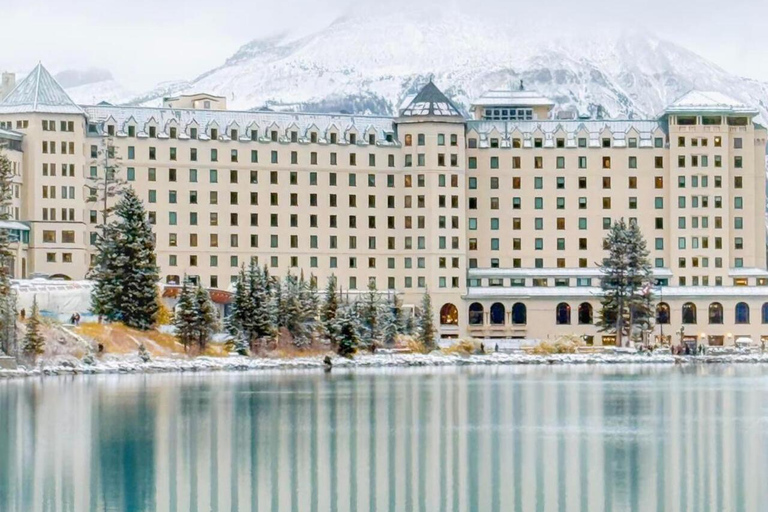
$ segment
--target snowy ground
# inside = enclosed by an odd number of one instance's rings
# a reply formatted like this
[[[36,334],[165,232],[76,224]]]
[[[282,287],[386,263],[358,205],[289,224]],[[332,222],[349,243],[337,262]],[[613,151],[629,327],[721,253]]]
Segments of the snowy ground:
[[[466,356],[437,354],[372,354],[360,355],[352,360],[337,357],[333,358],[333,368],[421,367],[475,365],[552,365],[639,364],[697,364],[720,363],[768,363],[768,353],[764,354],[754,352],[692,357],[673,356],[668,354],[650,355],[626,354],[588,354],[538,355],[499,353]],[[223,358],[200,357],[193,359],[167,358],[156,358],[146,364],[136,357],[97,362],[93,365],[87,365],[73,358],[53,360],[32,368],[21,367],[16,370],[0,370],[0,378],[10,378],[55,375],[134,373],[237,371],[314,369],[323,370],[325,366],[321,357],[294,358],[288,359],[237,357]]]

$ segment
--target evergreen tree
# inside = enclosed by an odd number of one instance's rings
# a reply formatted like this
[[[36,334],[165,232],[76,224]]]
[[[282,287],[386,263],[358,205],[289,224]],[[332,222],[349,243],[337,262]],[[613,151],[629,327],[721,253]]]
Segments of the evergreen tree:
[[[397,342],[397,337],[400,331],[400,326],[395,311],[396,304],[395,300],[390,300],[385,302],[381,305],[379,315],[380,337],[381,341],[387,345],[393,345]]]
[[[152,231],[142,202],[134,190],[129,187],[118,203],[115,210],[118,220],[105,226],[102,236],[97,242],[96,263],[90,277],[96,282],[92,294],[93,312],[111,321],[120,321],[131,327],[147,330],[154,324],[159,309],[156,298],[159,277]]]
[[[336,334],[336,340],[337,352],[340,356],[347,357],[352,357],[356,351],[360,343],[359,324],[354,305],[346,303],[337,310],[334,331]]]
[[[249,328],[249,324],[253,318],[255,312],[251,300],[251,290],[250,267],[248,275],[243,265],[238,274],[238,278],[235,286],[234,295],[231,308],[231,312],[225,323],[226,331],[236,340],[233,344],[238,345],[237,340],[241,341],[247,346],[253,341],[253,334]]]
[[[370,346],[378,340],[379,336],[379,316],[381,301],[374,280],[370,279],[367,291],[363,296],[359,304],[362,338],[363,344]]]
[[[337,343],[336,320],[339,307],[339,300],[337,286],[337,280],[334,274],[328,278],[324,299],[321,310],[320,319],[324,336],[333,344]]]
[[[249,327],[252,341],[274,336],[274,321],[271,311],[271,281],[266,265],[262,271],[252,259],[248,273],[250,306],[252,311]]]
[[[15,355],[17,351],[16,328],[16,294],[11,285],[11,275],[10,266],[13,260],[13,254],[10,248],[11,243],[8,229],[0,229],[0,352],[4,352],[9,355]],[[0,149],[0,221],[7,221],[11,219],[11,205],[13,194],[13,169],[10,161]]]
[[[630,223],[627,235],[628,244],[629,292],[628,304],[629,314],[630,334],[637,336],[638,334],[642,335],[642,331],[645,327],[652,328],[655,320],[655,309],[652,302],[652,293],[654,281],[651,263],[646,241],[637,223]]]
[[[607,238],[609,251],[608,255],[599,266],[602,273],[601,284],[602,291],[601,308],[597,324],[601,330],[616,333],[616,346],[624,346],[624,338],[632,334],[635,327],[653,320],[653,308],[651,303],[652,273],[647,246],[640,230],[634,223],[628,226],[622,218],[612,225]]]
[[[35,295],[33,303],[31,314],[28,319],[26,325],[26,333],[23,340],[23,350],[26,355],[33,360],[39,355],[43,354],[45,349],[45,341],[40,331],[40,325],[41,325],[37,300]]]
[[[195,289],[185,275],[181,291],[178,300],[174,316],[174,325],[176,329],[176,336],[179,341],[184,347],[186,352],[196,339],[196,325],[197,319]]]
[[[194,330],[196,343],[200,352],[204,350],[218,327],[218,319],[216,310],[210,298],[209,294],[203,287],[198,284],[194,297],[194,310],[195,314],[194,325]]]
[[[433,350],[437,348],[436,337],[436,330],[433,321],[433,312],[431,300],[428,290],[426,290],[422,298],[420,310],[417,325],[417,339],[426,349]]]

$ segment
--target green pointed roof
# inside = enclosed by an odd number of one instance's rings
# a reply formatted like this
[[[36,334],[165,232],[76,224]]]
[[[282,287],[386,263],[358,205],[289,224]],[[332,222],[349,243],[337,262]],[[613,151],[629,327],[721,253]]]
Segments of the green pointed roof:
[[[0,104],[0,113],[45,113],[68,114],[84,114],[83,110],[75,103],[42,64],[38,64],[8,95]]]

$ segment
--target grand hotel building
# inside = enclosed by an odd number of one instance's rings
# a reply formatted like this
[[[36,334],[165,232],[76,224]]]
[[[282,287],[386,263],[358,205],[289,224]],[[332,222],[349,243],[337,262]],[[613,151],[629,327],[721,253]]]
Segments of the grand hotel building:
[[[154,227],[163,282],[174,284],[186,273],[213,289],[229,289],[239,267],[254,257],[276,274],[303,272],[317,277],[320,287],[334,273],[345,290],[363,290],[372,279],[380,290],[399,294],[406,305],[415,305],[428,288],[435,305],[435,321],[443,337],[547,339],[563,334],[579,334],[595,345],[614,343],[612,336],[598,332],[594,324],[599,307],[599,273],[595,264],[605,256],[604,238],[611,221],[622,217],[639,224],[647,239],[657,281],[658,322],[654,334],[729,345],[739,338],[768,339],[768,274],[766,270],[765,185],[766,129],[752,121],[759,111],[717,93],[690,92],[652,120],[556,119],[552,102],[529,91],[491,91],[474,102],[467,117],[430,82],[393,117],[226,110],[225,98],[203,94],[166,98],[164,108],[76,105],[41,64],[0,101],[0,139],[18,172],[11,229],[17,240],[16,277],[43,275],[83,280],[91,262],[99,207],[89,200],[95,179],[104,178],[104,162],[119,163],[121,177],[143,197]]]

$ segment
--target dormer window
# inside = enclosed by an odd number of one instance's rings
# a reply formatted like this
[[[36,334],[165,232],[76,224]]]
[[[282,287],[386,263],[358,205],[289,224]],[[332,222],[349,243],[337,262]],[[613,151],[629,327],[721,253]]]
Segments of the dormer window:
[[[210,132],[211,134],[211,139],[213,140],[217,140],[218,138],[218,129],[216,128],[211,128]]]
[[[193,138],[193,140],[198,138],[198,132],[196,127],[191,127],[189,131],[189,135],[192,140]]]
[[[371,145],[375,145],[375,134],[369,134],[368,137],[368,144]]]
[[[610,148],[611,146],[611,139],[609,138],[603,138],[602,141],[602,147],[605,148]]]
[[[155,138],[156,136],[156,127],[154,126],[150,126],[149,129],[149,137],[151,138]]]
[[[556,147],[559,148],[564,148],[565,146],[565,139],[561,138],[557,138],[556,141]]]
[[[236,129],[231,129],[230,132],[230,139],[233,140],[237,140],[238,138],[238,130]]]
[[[251,140],[253,141],[257,141],[258,139],[258,130],[252,129],[251,132]]]
[[[354,133],[350,133],[349,136],[349,143],[352,144],[356,144],[356,134]]]
[[[270,137],[271,141],[276,142],[278,141],[278,133],[276,130],[272,130],[270,133]]]
[[[315,132],[311,132],[310,137],[310,141],[313,143],[317,143],[318,137],[317,133]]]
[[[135,126],[128,126],[128,136],[131,137],[135,137],[136,133]]]
[[[468,139],[468,147],[472,149],[477,148],[477,139],[473,137]]]
[[[330,136],[330,140],[331,144],[336,144],[337,142],[337,134],[335,133],[331,133]]]
[[[628,141],[628,147],[631,148],[637,148],[637,138],[629,138]]]
[[[386,141],[389,142],[393,142],[393,135],[391,134],[387,134],[386,137]]]
[[[543,142],[541,138],[535,138],[534,141],[534,147],[536,148],[540,148],[543,146]]]
[[[176,139],[177,137],[177,128],[175,127],[170,127],[169,132],[169,137],[172,139]]]
[[[107,131],[108,135],[113,136],[115,135],[115,126],[110,124],[110,125],[107,126]]]
[[[293,143],[297,142],[298,138],[298,133],[295,131],[291,131],[290,135],[290,139]]]
[[[490,147],[493,148],[498,148],[499,146],[499,139],[497,138],[491,138],[490,141]]]
[[[203,108],[205,109],[209,109],[211,108],[211,104],[210,100],[205,100],[203,103]]]

